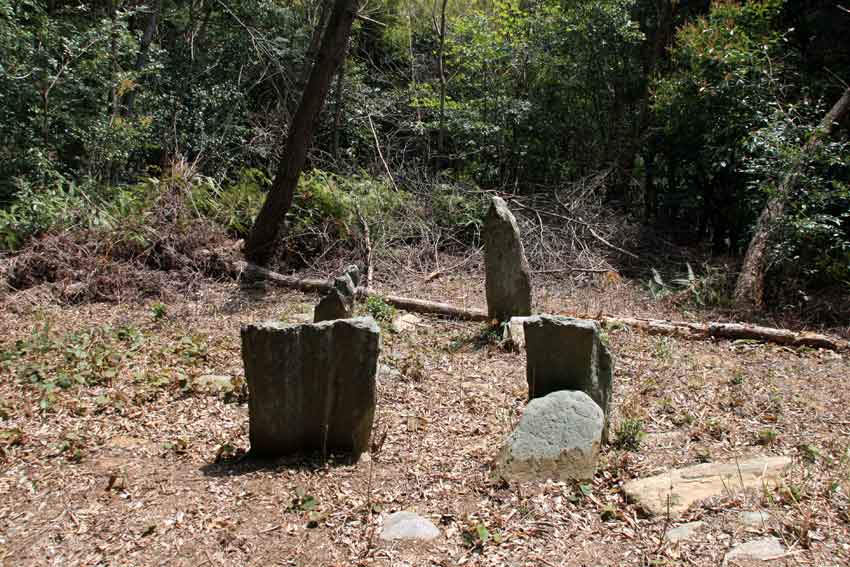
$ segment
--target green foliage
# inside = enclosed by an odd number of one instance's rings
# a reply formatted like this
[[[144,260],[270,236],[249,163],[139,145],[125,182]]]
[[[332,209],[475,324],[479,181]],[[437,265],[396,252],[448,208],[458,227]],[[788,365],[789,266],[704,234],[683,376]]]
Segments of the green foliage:
[[[160,302],[158,302],[153,304],[151,308],[153,319],[157,321],[161,320],[165,318],[167,314],[167,309],[166,305]]]
[[[380,296],[374,295],[370,295],[366,301],[366,307],[367,311],[376,321],[383,322],[388,322],[392,321],[396,314],[396,309],[392,306],[384,301]]]
[[[640,444],[645,435],[643,421],[639,419],[626,418],[619,424],[615,433],[615,445],[623,449],[631,450],[635,451],[639,449]]]
[[[134,327],[121,327],[115,328],[105,325],[67,334],[61,337],[54,336],[49,325],[35,329],[29,338],[17,341],[13,348],[0,354],[0,366],[23,383],[39,389],[43,392],[40,407],[47,410],[55,401],[57,391],[86,386],[111,384],[124,366],[126,357],[140,348],[145,339]]]

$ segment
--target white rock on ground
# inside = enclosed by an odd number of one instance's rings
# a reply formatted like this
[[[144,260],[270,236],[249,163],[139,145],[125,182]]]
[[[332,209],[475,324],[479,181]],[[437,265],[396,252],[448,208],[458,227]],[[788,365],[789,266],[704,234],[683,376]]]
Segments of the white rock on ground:
[[[392,322],[391,326],[393,331],[397,333],[402,333],[415,330],[417,325],[421,324],[421,319],[412,313],[406,313],[395,318]]]
[[[199,376],[191,381],[191,388],[197,392],[210,393],[221,393],[230,392],[234,390],[231,376],[227,375],[208,374]]]
[[[757,528],[762,528],[770,524],[771,516],[768,512],[762,511],[747,511],[745,512],[739,512],[738,519],[741,524],[746,527]]]
[[[737,565],[741,561],[749,561],[764,562],[776,558],[784,553],[785,549],[779,539],[775,537],[768,537],[737,545],[725,555],[723,562],[723,566],[732,565]]]
[[[439,529],[429,520],[415,513],[407,511],[400,511],[390,515],[385,519],[383,527],[380,533],[379,538],[384,541],[408,540],[420,541],[428,541],[439,537],[440,533]]]
[[[516,430],[508,437],[496,464],[496,474],[507,480],[529,481],[550,479],[559,480],[582,480],[592,478],[595,473],[598,455],[600,448],[604,422],[603,411],[588,395],[580,391],[558,391],[530,401]]]
[[[674,543],[693,540],[699,530],[703,525],[703,521],[696,521],[694,522],[686,523],[670,529],[665,534],[665,539],[670,542]]]
[[[625,484],[624,489],[626,496],[652,514],[663,516],[669,511],[672,518],[677,518],[695,502],[711,497],[738,492],[744,489],[759,489],[776,484],[784,471],[791,463],[791,459],[785,456],[756,458],[736,463],[707,463],[670,471],[656,476],[631,481]]]

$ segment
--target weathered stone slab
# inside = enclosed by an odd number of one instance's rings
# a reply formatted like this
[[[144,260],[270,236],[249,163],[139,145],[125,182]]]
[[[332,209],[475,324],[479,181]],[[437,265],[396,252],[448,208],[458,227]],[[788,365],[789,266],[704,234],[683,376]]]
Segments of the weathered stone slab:
[[[603,411],[605,418],[605,431],[602,437],[607,439],[607,428],[613,376],[613,362],[609,351],[602,339],[602,329],[596,321],[549,315],[539,315],[524,319],[524,333],[527,355],[526,374],[530,400],[561,390],[578,390],[587,393]]]
[[[485,245],[486,295],[489,317],[501,321],[506,321],[515,316],[529,315],[531,311],[532,295],[530,270],[528,265],[516,220],[503,199],[494,196],[485,219],[483,236]]]
[[[656,476],[631,481],[625,484],[624,491],[627,497],[640,505],[648,512],[658,515],[666,515],[669,507],[670,517],[677,518],[694,503],[707,498],[738,492],[744,489],[760,489],[765,485],[775,485],[791,461],[788,456],[757,458],[736,463],[707,463],[674,470]]]
[[[737,545],[725,555],[722,565],[733,565],[743,567],[746,565],[757,565],[780,557],[784,554],[785,549],[781,541],[775,537],[768,537]]]
[[[550,479],[559,480],[580,480],[592,478],[595,472],[603,428],[603,413],[596,403],[582,391],[559,391],[533,400],[529,403],[517,428],[508,438],[497,461],[497,475],[509,480],[529,481]]]
[[[242,327],[242,354],[250,396],[249,401],[251,453],[256,456],[270,457],[310,452],[335,453],[352,453],[355,458],[368,449],[376,402],[376,371],[380,345],[379,328],[371,317],[329,321],[315,324],[293,325],[271,322],[249,325]]]
[[[429,541],[439,537],[440,533],[439,529],[429,520],[415,513],[407,511],[402,511],[391,514],[387,517],[379,536],[380,539],[386,541],[406,540],[419,541]]]

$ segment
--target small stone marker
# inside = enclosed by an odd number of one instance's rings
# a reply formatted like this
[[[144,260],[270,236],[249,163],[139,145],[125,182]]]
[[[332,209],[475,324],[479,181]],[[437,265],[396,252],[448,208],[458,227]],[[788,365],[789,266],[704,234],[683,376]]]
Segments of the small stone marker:
[[[514,316],[530,315],[532,298],[530,269],[528,265],[516,220],[503,199],[494,196],[485,219],[483,236],[485,244],[486,292],[489,318],[505,322]]]
[[[315,309],[314,322],[318,322],[350,318],[352,313],[357,284],[354,280],[359,281],[359,270],[354,266],[350,266],[343,275],[335,278],[333,289],[325,296],[321,300]]]
[[[244,326],[241,330],[243,359],[246,379],[250,393],[249,404],[251,453],[256,456],[271,457],[311,452],[333,453],[338,452],[352,453],[355,459],[368,448],[376,403],[376,371],[380,345],[379,328],[371,317],[329,321],[315,324],[293,325],[269,322]]]
[[[559,391],[530,401],[517,428],[508,438],[497,461],[496,467],[498,475],[507,480],[529,481],[550,479],[559,480],[580,480],[591,479],[595,473],[603,428],[603,413],[597,404],[583,391]]]
[[[503,340],[509,341],[515,350],[520,351],[525,348],[525,344],[524,323],[531,317],[512,317],[505,327]]]
[[[387,517],[380,533],[379,538],[384,541],[408,540],[421,541],[428,541],[437,538],[440,534],[439,529],[429,520],[415,513],[407,511],[402,511],[391,514]]]
[[[671,471],[657,476],[629,481],[623,487],[626,496],[652,514],[665,516],[669,510],[671,518],[677,518],[695,502],[708,498],[752,488],[759,489],[766,485],[777,483],[782,473],[792,461],[788,456],[758,458],[734,463],[705,463]]]
[[[596,321],[549,315],[540,315],[524,319],[524,333],[527,356],[526,374],[530,400],[561,390],[578,390],[587,393],[603,411],[605,418],[605,431],[602,438],[607,439],[607,428],[613,376],[613,362],[609,351],[602,339],[602,329]]]
[[[767,537],[737,545],[725,555],[722,566],[730,565],[741,566],[758,564],[781,557],[784,553],[785,549],[780,540],[775,537]]]

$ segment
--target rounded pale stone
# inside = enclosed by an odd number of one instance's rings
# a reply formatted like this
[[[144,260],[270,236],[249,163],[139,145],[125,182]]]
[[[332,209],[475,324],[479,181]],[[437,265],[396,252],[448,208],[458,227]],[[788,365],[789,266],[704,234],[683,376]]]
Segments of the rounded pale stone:
[[[578,391],[558,391],[533,400],[529,403],[517,428],[508,438],[497,462],[498,474],[504,479],[525,481],[553,479],[558,480],[580,480],[592,478],[595,473],[597,459],[600,448],[604,421],[603,411],[586,393]]]
[[[428,541],[437,538],[440,534],[439,529],[429,520],[415,513],[407,511],[401,511],[392,514],[387,517],[385,521],[379,537],[384,541],[407,540]]]

